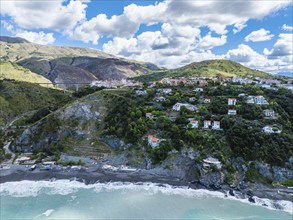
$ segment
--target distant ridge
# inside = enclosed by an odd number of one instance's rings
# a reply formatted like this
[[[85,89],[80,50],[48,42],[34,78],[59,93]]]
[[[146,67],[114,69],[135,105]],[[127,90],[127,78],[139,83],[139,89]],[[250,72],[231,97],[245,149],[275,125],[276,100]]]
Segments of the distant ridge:
[[[29,41],[23,38],[17,37],[16,37],[0,36],[0,41],[6,42],[9,43],[30,43]]]
[[[229,60],[205,60],[207,61],[195,62],[187,65],[176,69],[164,71],[158,71],[148,75],[141,76],[136,78],[137,79],[144,82],[151,81],[161,80],[162,78],[169,77],[183,77],[198,76],[205,77],[218,76],[231,77],[235,76],[248,77],[260,77],[264,78],[268,77],[272,77],[272,75],[264,72],[248,68],[236,62]]]
[[[154,71],[160,70],[160,68],[153,64],[120,58],[97,50],[85,48],[61,46],[49,46],[31,43],[24,39],[11,37],[0,37],[0,61],[7,63],[14,63],[39,75],[64,88],[68,88],[70,84],[77,83],[82,83],[89,84],[94,81],[99,80],[121,80],[151,73]],[[9,75],[13,75],[12,71]]]

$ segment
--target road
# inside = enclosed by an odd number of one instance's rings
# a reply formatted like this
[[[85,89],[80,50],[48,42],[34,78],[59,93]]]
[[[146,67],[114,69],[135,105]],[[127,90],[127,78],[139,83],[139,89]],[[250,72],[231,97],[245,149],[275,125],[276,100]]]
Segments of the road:
[[[15,156],[15,155],[9,148],[9,147],[11,143],[12,142],[8,142],[4,147],[5,151],[5,154],[11,154],[11,159],[5,162],[4,164],[7,165],[11,165]]]

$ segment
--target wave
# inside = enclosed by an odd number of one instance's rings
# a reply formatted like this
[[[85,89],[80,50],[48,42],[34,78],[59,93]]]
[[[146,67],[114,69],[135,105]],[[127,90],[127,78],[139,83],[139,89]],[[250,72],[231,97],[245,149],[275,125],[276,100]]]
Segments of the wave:
[[[192,189],[188,187],[174,186],[149,182],[139,182],[135,183],[125,182],[120,182],[98,183],[86,185],[85,183],[74,180],[64,180],[42,181],[32,181],[22,180],[24,181],[12,182],[8,182],[0,184],[0,196],[27,197],[35,197],[43,193],[53,195],[57,194],[62,195],[68,195],[76,192],[82,189],[91,189],[97,193],[102,192],[120,191],[124,192],[131,191],[139,191],[148,194],[153,194],[162,193],[168,195],[178,195],[190,198],[200,198],[215,197],[225,199],[235,200],[253,205],[256,205],[275,210],[281,210],[293,214],[293,202],[282,200],[270,200],[253,196],[255,203],[249,202],[248,198],[242,198],[235,196],[229,196],[228,193],[224,193],[217,191],[212,191],[204,189]]]

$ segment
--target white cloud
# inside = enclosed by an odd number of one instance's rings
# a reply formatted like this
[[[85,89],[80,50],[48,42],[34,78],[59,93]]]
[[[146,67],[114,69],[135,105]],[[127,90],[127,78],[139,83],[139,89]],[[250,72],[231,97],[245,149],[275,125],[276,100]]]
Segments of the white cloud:
[[[270,40],[275,36],[272,34],[270,34],[270,31],[266,30],[262,28],[263,29],[260,29],[256,31],[251,32],[250,34],[245,37],[245,41],[247,42],[250,41],[255,42],[266,41]]]
[[[293,34],[280,34],[279,37],[272,50],[268,50],[266,47],[264,50],[264,54],[268,56],[271,59],[275,59],[279,57],[289,56],[293,54]],[[292,60],[291,61],[292,63]]]
[[[229,50],[225,56],[224,57],[225,59],[229,59],[240,63],[250,68],[260,70],[271,73],[284,72],[292,72],[293,67],[292,60],[293,59],[292,55],[285,56],[276,58],[277,59],[271,59],[265,54],[260,54],[258,53],[248,46],[243,44],[241,44],[235,49]]]
[[[206,50],[214,48],[214,47],[224,45],[227,41],[227,37],[226,35],[222,35],[220,38],[216,37],[211,37],[211,33],[210,33],[204,37],[199,41],[198,46],[199,49],[203,49]]]
[[[234,33],[235,34],[239,32],[247,26],[246,22],[245,24],[246,21],[242,21],[244,22],[234,24],[233,34]]]
[[[80,38],[85,42],[92,42],[96,44],[96,38],[92,39],[91,35],[107,36],[124,38],[128,39],[134,36],[139,29],[140,25],[144,24],[148,25],[168,23],[177,28],[189,26],[192,28],[198,28],[204,26],[208,26],[210,30],[218,34],[223,35],[227,34],[226,26],[234,25],[234,33],[241,31],[246,25],[245,23],[250,19],[260,19],[278,10],[283,7],[287,6],[291,2],[283,1],[250,1],[246,2],[242,1],[229,2],[229,7],[221,1],[188,1],[166,0],[164,1],[153,5],[143,6],[139,6],[135,4],[131,4],[125,7],[122,14],[108,17],[104,14],[99,14],[95,17],[87,21],[83,21],[76,29],[69,34],[72,39],[76,39]]]
[[[5,15],[11,17],[11,19],[19,28],[26,29],[40,29],[38,28],[48,29],[61,30],[73,28],[77,23],[82,21],[86,18],[85,16],[86,12],[85,10],[87,6],[85,2],[79,1],[75,1],[71,0],[67,5],[63,5],[64,1],[60,0],[48,1],[49,0],[41,1],[36,1],[24,0],[20,1],[14,0],[0,2],[1,10],[1,15]]]
[[[289,31],[293,31],[293,26],[290,26],[286,24],[284,24],[283,23],[282,30]]]
[[[16,37],[20,37],[25,39],[31,42],[44,45],[53,44],[55,41],[55,37],[54,39],[53,33],[36,32],[28,31],[20,31],[15,34]]]

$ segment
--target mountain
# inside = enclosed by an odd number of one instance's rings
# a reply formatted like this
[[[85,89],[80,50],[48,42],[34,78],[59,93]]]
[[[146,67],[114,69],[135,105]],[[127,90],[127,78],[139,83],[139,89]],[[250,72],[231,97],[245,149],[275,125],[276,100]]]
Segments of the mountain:
[[[283,76],[293,78],[293,73],[291,72],[282,72],[275,74],[278,76]]]
[[[230,77],[232,76],[253,77],[273,77],[269,74],[261,71],[251,69],[244,66],[236,62],[228,60],[206,60],[208,61],[195,62],[179,68],[170,70],[163,70],[157,71],[151,74],[137,77],[135,78],[143,82],[161,80],[162,78],[169,77],[197,76],[218,76],[218,75]]]
[[[0,41],[6,42],[9,43],[28,43],[30,42],[26,40],[26,39],[18,37],[14,37],[0,36]]]
[[[0,76],[0,80],[3,79],[7,79],[21,81],[33,83],[44,83],[43,86],[48,87],[48,86],[53,87],[53,85],[51,82],[51,81],[44,77],[35,73],[34,73],[27,69],[14,63],[8,62],[1,62],[0,60],[0,67],[1,71]]]
[[[41,75],[45,77],[54,83],[89,83],[95,80],[120,80],[126,78],[138,76],[150,73],[154,70],[159,70],[159,68],[153,64],[140,62],[118,58],[112,55],[107,54],[97,50],[74,47],[52,46],[47,46],[31,43],[21,38],[1,37],[0,42],[1,50],[0,48],[1,55],[0,60],[6,62],[12,62],[30,70],[32,72]]]

